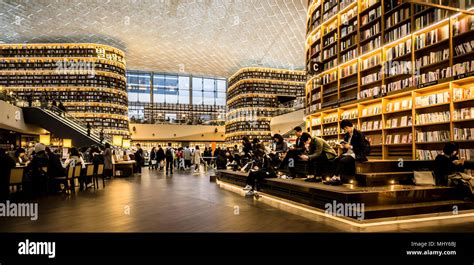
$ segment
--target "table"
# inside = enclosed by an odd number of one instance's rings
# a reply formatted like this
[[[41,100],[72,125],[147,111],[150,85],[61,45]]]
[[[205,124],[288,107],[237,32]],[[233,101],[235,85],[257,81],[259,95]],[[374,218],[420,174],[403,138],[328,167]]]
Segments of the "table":
[[[128,161],[122,161],[114,162],[113,165],[113,174],[114,178],[116,176],[116,172],[117,170],[121,170],[125,173],[122,175],[128,177],[133,175],[134,171],[134,166],[136,163],[136,161],[132,160]]]

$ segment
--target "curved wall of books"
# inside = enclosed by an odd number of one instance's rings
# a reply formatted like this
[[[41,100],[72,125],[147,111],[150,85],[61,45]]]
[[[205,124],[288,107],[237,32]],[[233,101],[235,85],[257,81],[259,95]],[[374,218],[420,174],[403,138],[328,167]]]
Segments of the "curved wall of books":
[[[372,143],[372,159],[433,159],[447,141],[459,142],[464,158],[474,150],[474,126],[470,112],[474,107],[474,96],[471,92],[474,84],[474,17],[463,14],[396,0],[309,0],[308,5],[306,50],[306,64],[309,77],[306,86],[306,109],[307,129],[330,142],[339,142],[343,136],[338,124],[341,119],[350,119],[361,129]]]
[[[36,104],[46,100],[50,105],[54,99],[57,103],[62,102],[68,113],[91,124],[92,128],[104,128],[105,134],[122,135],[128,135],[128,107],[126,87],[126,65],[123,51],[110,46],[97,44],[0,44],[0,86],[7,90],[12,92],[19,98],[26,101],[31,98]]]
[[[304,71],[293,71],[280,69],[260,68],[243,68],[228,79],[227,99],[226,132],[226,141],[228,145],[240,143],[243,136],[247,136],[251,139],[258,138],[263,141],[267,141],[271,140],[270,122],[271,118],[278,114],[283,110],[279,99],[286,97],[293,98],[304,96],[304,87],[306,76]]]

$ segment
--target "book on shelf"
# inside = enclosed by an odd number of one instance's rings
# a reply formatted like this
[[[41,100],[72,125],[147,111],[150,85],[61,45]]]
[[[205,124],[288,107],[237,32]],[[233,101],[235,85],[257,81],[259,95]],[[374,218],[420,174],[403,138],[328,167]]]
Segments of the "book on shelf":
[[[463,55],[469,53],[471,53],[474,49],[474,40],[469,40],[471,41],[466,41],[462,43],[455,46],[454,49],[455,54],[453,55],[458,56]]]
[[[376,54],[376,55],[371,56],[361,61],[361,70],[365,70],[371,68],[375,66],[380,65],[381,61],[381,57],[380,54]]]
[[[449,14],[448,10],[438,9],[432,9],[432,10],[428,12],[421,16],[415,18],[415,29],[418,30],[426,27],[443,19],[449,16]]]
[[[343,68],[341,68],[341,78],[343,78],[351,75],[357,73],[357,63],[350,65]]]
[[[381,46],[381,36],[379,36],[371,40],[365,44],[361,46],[361,50],[362,54],[378,48]]]
[[[358,110],[356,109],[354,110],[348,110],[344,111],[341,115],[341,120],[348,119],[356,119],[358,116]]]
[[[442,150],[425,150],[417,149],[416,152],[416,159],[419,160],[435,160],[437,156],[437,155],[442,153]]]
[[[420,34],[415,37],[415,50],[418,50],[441,41],[449,38],[449,25],[447,25],[440,28],[437,28],[425,33]]]
[[[453,36],[457,36],[466,32],[474,30],[474,16],[468,16],[467,18],[457,21],[453,24]]]
[[[449,111],[446,111],[442,112],[422,113],[417,113],[415,116],[417,126],[418,125],[423,125],[433,123],[449,122],[450,120],[450,113]]]
[[[382,78],[382,72],[380,71],[373,73],[365,75],[366,76],[361,77],[361,85],[365,85],[376,82],[376,81],[380,81]]]
[[[419,96],[415,98],[415,103],[417,107],[424,107],[432,105],[441,104],[450,102],[450,96],[448,91],[424,96]]]
[[[360,1],[361,7],[361,11],[363,11],[369,8],[370,8],[376,4],[380,2],[380,0],[362,0]]]
[[[408,22],[385,33],[385,41],[386,43],[391,42],[404,37],[410,34],[411,32],[411,24],[412,23]]]
[[[386,53],[386,60],[389,61],[396,58],[407,54],[411,52],[412,41],[411,38],[406,41],[398,44],[392,47],[387,49],[385,55]]]
[[[366,136],[367,137],[365,138],[369,141],[370,145],[381,145],[382,143],[382,135],[370,135]]]
[[[456,88],[456,86],[453,90],[453,97],[454,101],[458,101],[465,100],[474,99],[474,86],[472,87],[464,87]]]
[[[398,134],[398,133],[396,134],[387,134],[385,144],[408,144],[412,142],[412,134],[410,133],[402,133]]]
[[[473,160],[474,158],[474,149],[460,149],[459,152],[459,158],[467,160]]]
[[[396,25],[409,18],[411,14],[410,13],[410,8],[408,5],[408,7],[401,9],[400,9],[395,12],[394,12],[389,16],[385,18],[385,27],[388,28],[392,27]]]
[[[376,115],[381,113],[381,108],[383,107],[379,104],[375,105],[373,105],[362,109],[362,117]]]
[[[469,60],[471,61],[466,61],[461,63],[457,63],[452,66],[452,75],[455,77],[463,77],[463,75],[469,75],[464,77],[466,77],[470,76],[473,72],[474,74],[474,60]]]
[[[422,143],[437,142],[441,142],[450,141],[450,132],[446,130],[442,130],[438,131],[417,131],[416,133],[416,137],[417,135],[416,141]]]
[[[380,86],[376,86],[371,88],[362,90],[357,94],[358,99],[362,99],[372,97],[376,97],[380,95],[382,91]]]
[[[439,62],[448,60],[449,58],[449,50],[447,47],[446,49],[435,51],[433,51],[420,57],[416,58],[415,63],[416,68],[419,69],[423,66],[425,66]]]
[[[361,15],[360,21],[361,19],[361,26],[364,26],[369,23],[381,17],[381,7],[378,7],[378,8],[370,10],[368,13],[362,16]]]
[[[455,127],[453,130],[454,134],[454,140],[459,140],[464,141],[473,140],[474,134],[474,128],[459,128]]]
[[[415,84],[416,82],[417,86],[422,87],[430,85],[435,84],[440,80],[445,79],[451,77],[453,72],[451,67],[444,67],[446,68],[437,69],[433,71],[430,71],[426,73],[420,74],[414,76]]]
[[[466,108],[456,109],[454,110],[453,115],[453,120],[459,121],[460,120],[465,120],[474,119],[474,107],[464,107]]]
[[[363,41],[372,37],[380,33],[381,31],[381,29],[380,22],[377,22],[369,28],[360,32],[360,41]]]

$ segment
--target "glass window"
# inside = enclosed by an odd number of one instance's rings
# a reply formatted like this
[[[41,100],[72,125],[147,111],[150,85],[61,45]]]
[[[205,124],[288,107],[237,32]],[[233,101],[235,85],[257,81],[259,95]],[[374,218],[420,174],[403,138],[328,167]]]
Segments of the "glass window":
[[[224,80],[217,80],[217,91],[220,92],[226,92],[226,81]]]
[[[212,92],[204,91],[204,104],[207,105],[214,105],[215,103],[215,92]]]
[[[192,101],[194,105],[202,105],[203,103],[203,99],[202,94],[203,96],[202,92],[203,93],[202,91],[194,91],[193,89],[193,93],[192,95],[193,97]]]
[[[214,83],[215,85],[214,79],[204,79],[204,83],[203,81],[204,87],[204,91],[215,91],[215,88]]]
[[[203,82],[202,78],[199,78],[193,77],[192,84],[192,89],[195,90],[202,90],[203,88]]]

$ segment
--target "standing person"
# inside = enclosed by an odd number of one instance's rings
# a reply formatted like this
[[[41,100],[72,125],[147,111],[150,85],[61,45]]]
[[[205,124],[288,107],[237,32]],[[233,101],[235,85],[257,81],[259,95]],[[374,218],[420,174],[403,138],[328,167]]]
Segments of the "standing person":
[[[179,171],[180,170],[185,170],[184,155],[183,148],[181,147],[177,149],[176,156],[178,163],[177,167]]]
[[[185,164],[185,168],[188,169],[191,167],[191,149],[190,151],[189,146],[186,146],[184,150],[184,156]]]
[[[345,131],[344,140],[338,146],[343,150],[343,154],[336,159],[336,168],[335,175],[328,181],[324,184],[335,185],[342,185],[341,176],[351,176],[355,175],[355,161],[367,161],[366,154],[366,150],[368,143],[365,139],[364,134],[358,130],[354,128],[354,125],[348,120],[342,120],[340,123],[340,127]]]
[[[194,172],[198,172],[202,157],[201,154],[199,147],[200,146],[196,146],[194,153],[193,159],[193,163],[195,166]]]
[[[166,166],[166,173],[173,174],[173,166],[174,154],[173,156],[174,151],[171,143],[168,143],[168,146],[165,152]]]
[[[137,168],[137,172],[141,174],[141,169],[144,162],[143,151],[140,144],[136,144],[137,150],[134,155],[134,156],[136,163]]]
[[[157,156],[156,149],[157,148],[153,147],[150,152],[150,159],[149,168],[152,169],[156,169],[157,165],[157,159],[156,154]]]
[[[52,104],[53,107],[56,108],[57,108],[57,104],[56,100],[53,99]]]
[[[2,148],[0,148],[0,201],[5,201],[8,199],[9,195],[9,190],[10,186],[9,185],[11,168],[12,170],[15,166],[15,162],[10,156],[6,154],[6,151]]]
[[[157,166],[160,171],[162,167],[162,163],[165,159],[165,153],[162,147],[161,146],[160,144],[158,147],[157,155],[156,153],[157,165]]]
[[[112,151],[111,147],[109,143],[105,143],[105,149],[103,153],[104,161],[104,176],[106,179],[110,179],[112,177],[113,165]]]
[[[89,122],[88,121],[86,126],[87,128],[87,134],[90,138],[91,130],[91,126]]]

